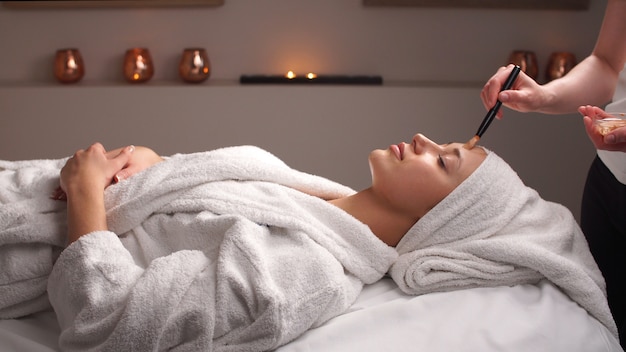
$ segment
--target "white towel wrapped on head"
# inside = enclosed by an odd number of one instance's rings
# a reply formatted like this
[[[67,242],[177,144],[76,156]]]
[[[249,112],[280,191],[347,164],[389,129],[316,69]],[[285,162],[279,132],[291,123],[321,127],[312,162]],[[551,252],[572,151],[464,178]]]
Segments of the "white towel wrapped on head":
[[[403,291],[410,294],[416,294],[484,286],[512,285],[539,281],[543,277],[554,283],[617,336],[617,331],[606,300],[604,279],[590,252],[585,238],[570,211],[562,205],[543,200],[536,191],[526,186],[511,167],[493,152],[487,150],[488,156],[469,177],[414,225],[396,247],[400,256],[389,272]]]

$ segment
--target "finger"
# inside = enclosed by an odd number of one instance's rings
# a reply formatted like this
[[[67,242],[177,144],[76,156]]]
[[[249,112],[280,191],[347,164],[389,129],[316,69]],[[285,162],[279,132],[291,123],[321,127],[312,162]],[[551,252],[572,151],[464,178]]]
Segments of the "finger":
[[[597,118],[602,118],[609,117],[609,116],[604,110],[599,107],[595,106],[590,107]]]
[[[614,130],[610,133],[605,136],[603,140],[605,144],[612,145],[621,144],[626,143],[626,128],[619,128]],[[623,148],[619,148],[617,149],[621,149]]]
[[[579,108],[579,112],[584,116],[588,116],[589,117],[593,120],[602,119],[608,116],[604,110],[596,106],[587,105]]]
[[[86,152],[94,152],[99,153],[106,154],[106,151],[104,147],[101,143],[97,142],[88,147],[85,151]]]
[[[599,131],[593,123],[593,118],[589,116],[583,116],[583,120],[587,134],[590,139],[596,148],[597,149],[611,150],[611,147],[605,143],[605,136],[601,135]]]
[[[131,156],[135,149],[136,148],[132,145],[124,148],[121,148],[118,154],[110,160],[116,165],[116,172],[113,178],[112,182],[116,183],[130,176],[128,174],[128,169],[127,167],[130,162]],[[132,167],[130,167],[130,168],[132,172]]]
[[[579,111],[583,116],[587,116],[588,117],[592,120],[597,119],[597,112],[592,105],[585,105],[585,106],[581,106],[579,109]]]
[[[586,115],[583,118],[583,122],[586,130],[588,134],[592,133],[594,128],[593,125],[593,119],[590,117]]]
[[[66,200],[67,198],[65,193],[62,189],[61,186],[58,186],[52,193],[50,196],[51,199],[58,200]]]
[[[481,99],[484,105],[487,110],[491,108],[495,103],[496,98],[499,91],[503,83],[502,72],[508,68],[504,66],[500,66],[494,75],[488,79],[481,91]]]
[[[118,148],[111,150],[107,151],[106,154],[106,155],[108,159],[112,159],[119,155],[122,151],[123,151],[124,147],[120,148]]]
[[[136,165],[132,165],[119,171],[114,177],[114,182],[117,183],[129,178],[141,170],[140,168],[136,167],[134,166]]]
[[[114,157],[110,160],[115,163],[115,165],[119,166],[120,170],[129,163],[131,156],[135,149],[135,145],[131,145],[120,149],[122,150]]]
[[[594,126],[593,125],[593,121],[591,117],[585,115],[583,118],[583,122],[588,136],[592,142],[597,148],[599,143],[600,145],[602,142],[601,138],[598,138],[597,134],[598,134]]]
[[[495,105],[500,88],[501,84],[495,77],[488,81],[483,90],[483,94],[482,98],[483,104],[486,110],[490,109]]]

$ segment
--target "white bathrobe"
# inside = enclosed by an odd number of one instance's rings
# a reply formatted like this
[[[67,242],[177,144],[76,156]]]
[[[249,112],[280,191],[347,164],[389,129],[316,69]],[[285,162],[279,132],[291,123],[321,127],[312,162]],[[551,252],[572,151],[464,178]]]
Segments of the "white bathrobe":
[[[134,351],[168,350],[193,351],[259,351],[273,349],[292,340],[308,329],[314,327],[343,312],[354,302],[364,283],[376,282],[385,274],[397,256],[395,250],[382,242],[362,223],[324,200],[354,193],[351,189],[319,177],[295,171],[270,154],[257,148],[244,146],[221,149],[209,152],[174,156],[108,189],[105,194],[109,230],[87,234],[64,250],[56,262],[48,281],[48,293],[61,327],[60,346],[63,350]]]

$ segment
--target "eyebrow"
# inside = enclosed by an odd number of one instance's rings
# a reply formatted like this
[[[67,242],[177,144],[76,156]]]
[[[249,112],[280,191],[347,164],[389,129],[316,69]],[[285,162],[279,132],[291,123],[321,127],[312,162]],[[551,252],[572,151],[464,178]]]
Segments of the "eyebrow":
[[[454,147],[452,151],[460,161],[464,159],[461,154],[461,148],[459,147]],[[445,147],[454,143],[451,142],[441,145]],[[460,163],[459,164],[460,166]]]
[[[456,147],[453,150],[453,151],[459,159],[460,157],[461,159],[461,153],[460,148]]]
[[[461,152],[461,148],[459,147],[454,147],[453,149],[453,153],[458,157],[456,158],[462,159]],[[440,145],[443,147],[450,146],[448,145],[454,144],[451,142]]]
[[[457,170],[459,170],[461,167],[463,159],[464,160],[461,155],[461,151],[459,147],[455,147],[453,150],[453,152],[457,157],[457,158],[459,161],[457,166]]]

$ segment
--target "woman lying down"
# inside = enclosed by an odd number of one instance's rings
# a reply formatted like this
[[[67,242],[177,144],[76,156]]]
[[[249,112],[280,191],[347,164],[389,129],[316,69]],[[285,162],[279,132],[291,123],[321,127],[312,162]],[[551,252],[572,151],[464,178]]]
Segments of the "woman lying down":
[[[359,192],[323,178],[294,170],[269,153],[252,146],[233,147],[200,153],[175,155],[163,159],[147,147],[128,147],[107,152],[100,143],[78,151],[67,160],[0,161],[0,253],[4,272],[0,276],[0,315],[4,318],[20,317],[53,306],[62,331],[59,343],[62,350],[216,350],[259,351],[277,348],[344,311],[355,301],[364,284],[374,283],[388,273],[406,294],[417,294],[482,286],[512,285],[549,279],[616,335],[616,329],[604,297],[604,282],[576,222],[566,207],[540,199],[535,191],[525,186],[508,164],[492,152],[479,147],[468,150],[459,143],[438,145],[418,133],[411,141],[369,154],[373,185]],[[57,186],[61,185],[52,200],[49,195]]]

